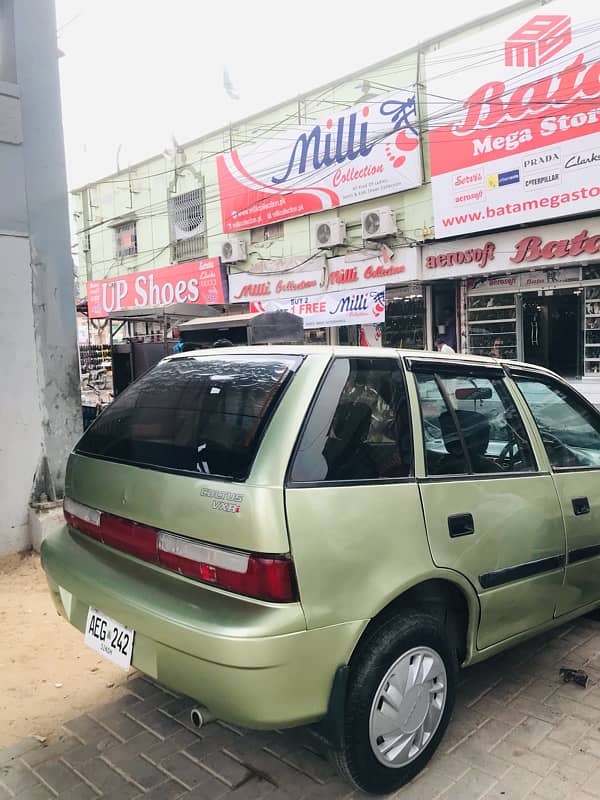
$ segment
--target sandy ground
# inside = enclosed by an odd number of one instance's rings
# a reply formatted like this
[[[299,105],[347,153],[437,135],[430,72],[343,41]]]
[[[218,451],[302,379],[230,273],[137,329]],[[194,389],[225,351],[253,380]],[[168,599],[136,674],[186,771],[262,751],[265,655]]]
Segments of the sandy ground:
[[[61,724],[98,704],[116,699],[122,694],[120,687],[127,678],[127,674],[99,657],[84,645],[82,635],[57,614],[50,597],[37,553],[28,553],[0,558],[0,674],[3,680],[0,695],[0,747],[9,745],[28,736],[46,737],[50,740],[59,734]]]

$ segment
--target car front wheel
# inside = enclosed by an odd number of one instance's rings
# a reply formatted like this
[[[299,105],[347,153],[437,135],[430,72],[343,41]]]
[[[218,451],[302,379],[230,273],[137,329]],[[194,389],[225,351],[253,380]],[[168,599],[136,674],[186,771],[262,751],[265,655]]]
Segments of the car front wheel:
[[[434,753],[447,727],[454,703],[458,668],[455,643],[451,641],[444,624],[434,616],[421,611],[407,611],[386,621],[364,640],[351,664],[345,714],[342,746],[333,755],[340,772],[361,790],[375,794],[386,794],[404,785],[421,771]]]

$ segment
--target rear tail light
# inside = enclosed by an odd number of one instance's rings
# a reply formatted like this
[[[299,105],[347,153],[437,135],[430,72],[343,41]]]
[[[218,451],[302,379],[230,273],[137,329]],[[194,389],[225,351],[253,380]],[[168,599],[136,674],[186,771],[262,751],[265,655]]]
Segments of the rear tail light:
[[[93,509],[66,498],[64,502],[64,512],[67,523],[75,529],[114,548],[153,563],[192,579],[235,593],[267,601],[284,603],[297,601],[298,597],[293,561],[287,556],[266,556],[213,546],[137,523],[120,517]]]

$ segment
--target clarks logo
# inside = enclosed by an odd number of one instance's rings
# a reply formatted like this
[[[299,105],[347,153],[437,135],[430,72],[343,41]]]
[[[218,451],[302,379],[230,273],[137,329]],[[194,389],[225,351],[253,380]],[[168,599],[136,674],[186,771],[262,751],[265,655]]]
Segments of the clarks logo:
[[[380,104],[375,120],[370,120],[371,110],[366,104],[360,111],[355,111],[346,116],[341,116],[336,119],[329,118],[324,125],[315,125],[310,132],[301,134],[294,143],[284,173],[271,176],[271,182],[276,185],[282,184],[294,177],[302,175],[308,170],[317,170],[368,156],[376,144],[386,136],[401,129],[410,130],[416,137],[416,102],[414,95],[405,101],[389,100]],[[394,126],[388,131],[382,132],[382,117],[389,117]]]

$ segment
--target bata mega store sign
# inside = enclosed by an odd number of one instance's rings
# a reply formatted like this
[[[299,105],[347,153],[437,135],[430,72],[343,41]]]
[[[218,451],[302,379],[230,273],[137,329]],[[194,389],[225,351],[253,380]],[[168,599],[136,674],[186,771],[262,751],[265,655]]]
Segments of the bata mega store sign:
[[[428,280],[521,270],[576,264],[600,259],[600,218],[581,220],[496,234],[492,236],[471,237],[459,241],[435,243],[423,247],[423,280]]]
[[[436,239],[599,209],[600,205],[600,41],[594,21],[594,8],[585,0],[574,0],[568,3],[551,3],[478,30],[454,45],[430,52],[427,65],[427,90],[431,99],[429,117],[444,121],[430,131],[430,153]],[[453,98],[447,105],[440,105],[440,97]],[[481,52],[499,55],[482,59]],[[460,82],[455,78],[460,69]]]
[[[364,250],[341,257],[329,259],[328,264],[328,286],[330,290],[340,287],[357,287],[380,286],[407,283],[418,279],[418,263],[419,253],[418,248],[403,247],[395,250],[386,255],[380,255],[374,251]]]
[[[422,179],[415,91],[399,89],[345,110],[333,112],[316,123],[283,130],[278,136],[216,156],[223,231],[227,234],[350,204],[401,191],[420,185]]]
[[[210,258],[116,277],[87,283],[88,317],[93,318],[105,318],[119,311],[175,304],[221,304],[227,302],[226,278],[222,267],[218,258]]]

